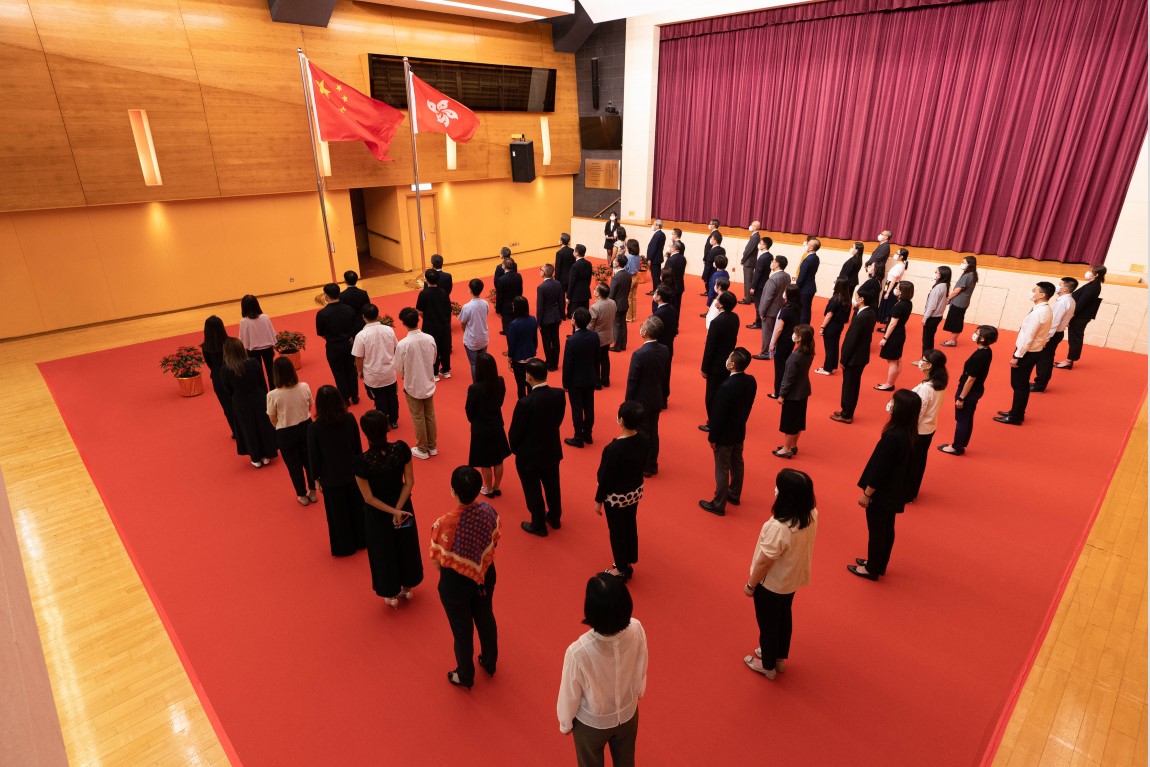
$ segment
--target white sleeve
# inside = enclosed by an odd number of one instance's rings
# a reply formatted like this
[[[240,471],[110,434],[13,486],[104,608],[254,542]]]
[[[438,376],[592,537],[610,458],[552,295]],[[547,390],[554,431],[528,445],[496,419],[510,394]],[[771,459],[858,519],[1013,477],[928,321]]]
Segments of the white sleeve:
[[[560,732],[564,734],[571,732],[573,728],[573,721],[578,711],[582,696],[582,688],[579,678],[572,645],[567,650],[565,654],[561,680],[557,703],[557,711]]]

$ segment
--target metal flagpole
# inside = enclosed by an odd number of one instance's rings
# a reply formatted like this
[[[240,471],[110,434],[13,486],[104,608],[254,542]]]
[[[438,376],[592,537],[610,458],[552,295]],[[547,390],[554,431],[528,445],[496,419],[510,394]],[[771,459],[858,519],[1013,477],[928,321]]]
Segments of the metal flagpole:
[[[308,112],[308,123],[318,192],[328,260],[332,282],[336,282],[336,271],[334,261],[334,243],[331,239],[327,217],[321,166],[318,154],[318,146],[319,136],[310,75],[306,57],[301,48],[297,48],[300,65],[301,79],[305,96],[305,105]]]
[[[417,224],[419,231],[419,246],[421,269],[419,276],[415,280],[421,288],[423,275],[427,271],[425,252],[425,234],[422,222],[421,201],[418,156],[415,135],[418,131],[411,70],[408,57],[403,57],[407,90],[414,179],[417,207]]]

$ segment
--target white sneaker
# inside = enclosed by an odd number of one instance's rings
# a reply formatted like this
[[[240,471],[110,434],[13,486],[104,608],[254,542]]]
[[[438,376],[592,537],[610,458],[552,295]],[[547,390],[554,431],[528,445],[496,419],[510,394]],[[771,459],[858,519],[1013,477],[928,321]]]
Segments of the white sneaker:
[[[437,456],[438,452],[437,448],[430,448],[429,447],[428,452],[430,456]]]
[[[413,457],[423,460],[427,460],[430,456],[429,452],[421,449],[418,447],[411,448],[411,453]]]
[[[441,380],[441,376],[439,375],[435,375],[433,379],[435,382],[439,382]]]
[[[444,371],[441,375],[443,379],[448,379],[452,378],[452,374],[448,371]]]
[[[832,375],[832,373],[820,367],[815,372],[820,375],[828,376]]]

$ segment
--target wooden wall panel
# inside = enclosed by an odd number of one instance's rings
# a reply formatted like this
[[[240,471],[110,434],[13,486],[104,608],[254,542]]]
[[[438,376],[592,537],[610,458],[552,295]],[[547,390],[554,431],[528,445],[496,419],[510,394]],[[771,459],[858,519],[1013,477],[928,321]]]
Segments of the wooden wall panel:
[[[152,203],[147,205],[122,205],[100,208],[98,215],[87,216],[98,259],[110,289],[110,296],[115,316],[158,313],[179,304],[178,285],[171,277],[173,254],[168,243],[167,218],[163,205]]]
[[[44,318],[36,291],[32,289],[33,278],[18,237],[13,214],[0,213],[0,285],[5,286],[5,300],[0,303],[0,326],[6,333],[0,331],[0,337],[30,334],[44,330]],[[39,274],[39,278],[43,279],[45,275]]]

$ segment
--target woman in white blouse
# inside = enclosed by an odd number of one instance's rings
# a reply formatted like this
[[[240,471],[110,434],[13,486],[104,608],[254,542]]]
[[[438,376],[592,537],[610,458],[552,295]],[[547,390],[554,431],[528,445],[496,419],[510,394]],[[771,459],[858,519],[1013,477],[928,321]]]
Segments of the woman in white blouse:
[[[601,572],[589,579],[586,591],[583,622],[592,627],[566,650],[557,706],[560,731],[565,734],[573,734],[578,766],[604,765],[603,748],[609,747],[615,767],[633,767],[638,723],[637,702],[645,693],[648,659],[646,636],[640,622],[632,617],[633,603],[624,579]]]
[[[239,337],[249,356],[260,360],[265,370],[269,392],[274,386],[273,375],[274,347],[276,340],[276,331],[269,317],[263,313],[257,298],[249,293],[241,298],[241,311],[242,317],[239,328]]]
[[[916,441],[909,461],[907,473],[907,502],[913,501],[917,497],[924,476],[927,459],[934,434],[937,429],[938,414],[943,398],[942,393],[948,385],[947,358],[943,352],[935,350],[925,352],[919,366],[924,375],[924,380],[911,390],[920,396],[921,402]]]
[[[308,432],[311,421],[312,397],[309,385],[299,380],[293,364],[287,357],[278,357],[273,366],[276,388],[267,394],[267,414],[274,427],[277,444],[301,505],[306,506],[317,501],[315,477],[311,473],[307,442]]]
[[[752,559],[749,578],[743,594],[753,598],[759,631],[759,646],[752,655],[745,656],[744,663],[748,668],[772,680],[783,671],[789,654],[792,629],[792,605],[796,589],[809,583],[818,516],[811,479],[805,472],[784,468],[777,476],[772,517],[763,525]]]

